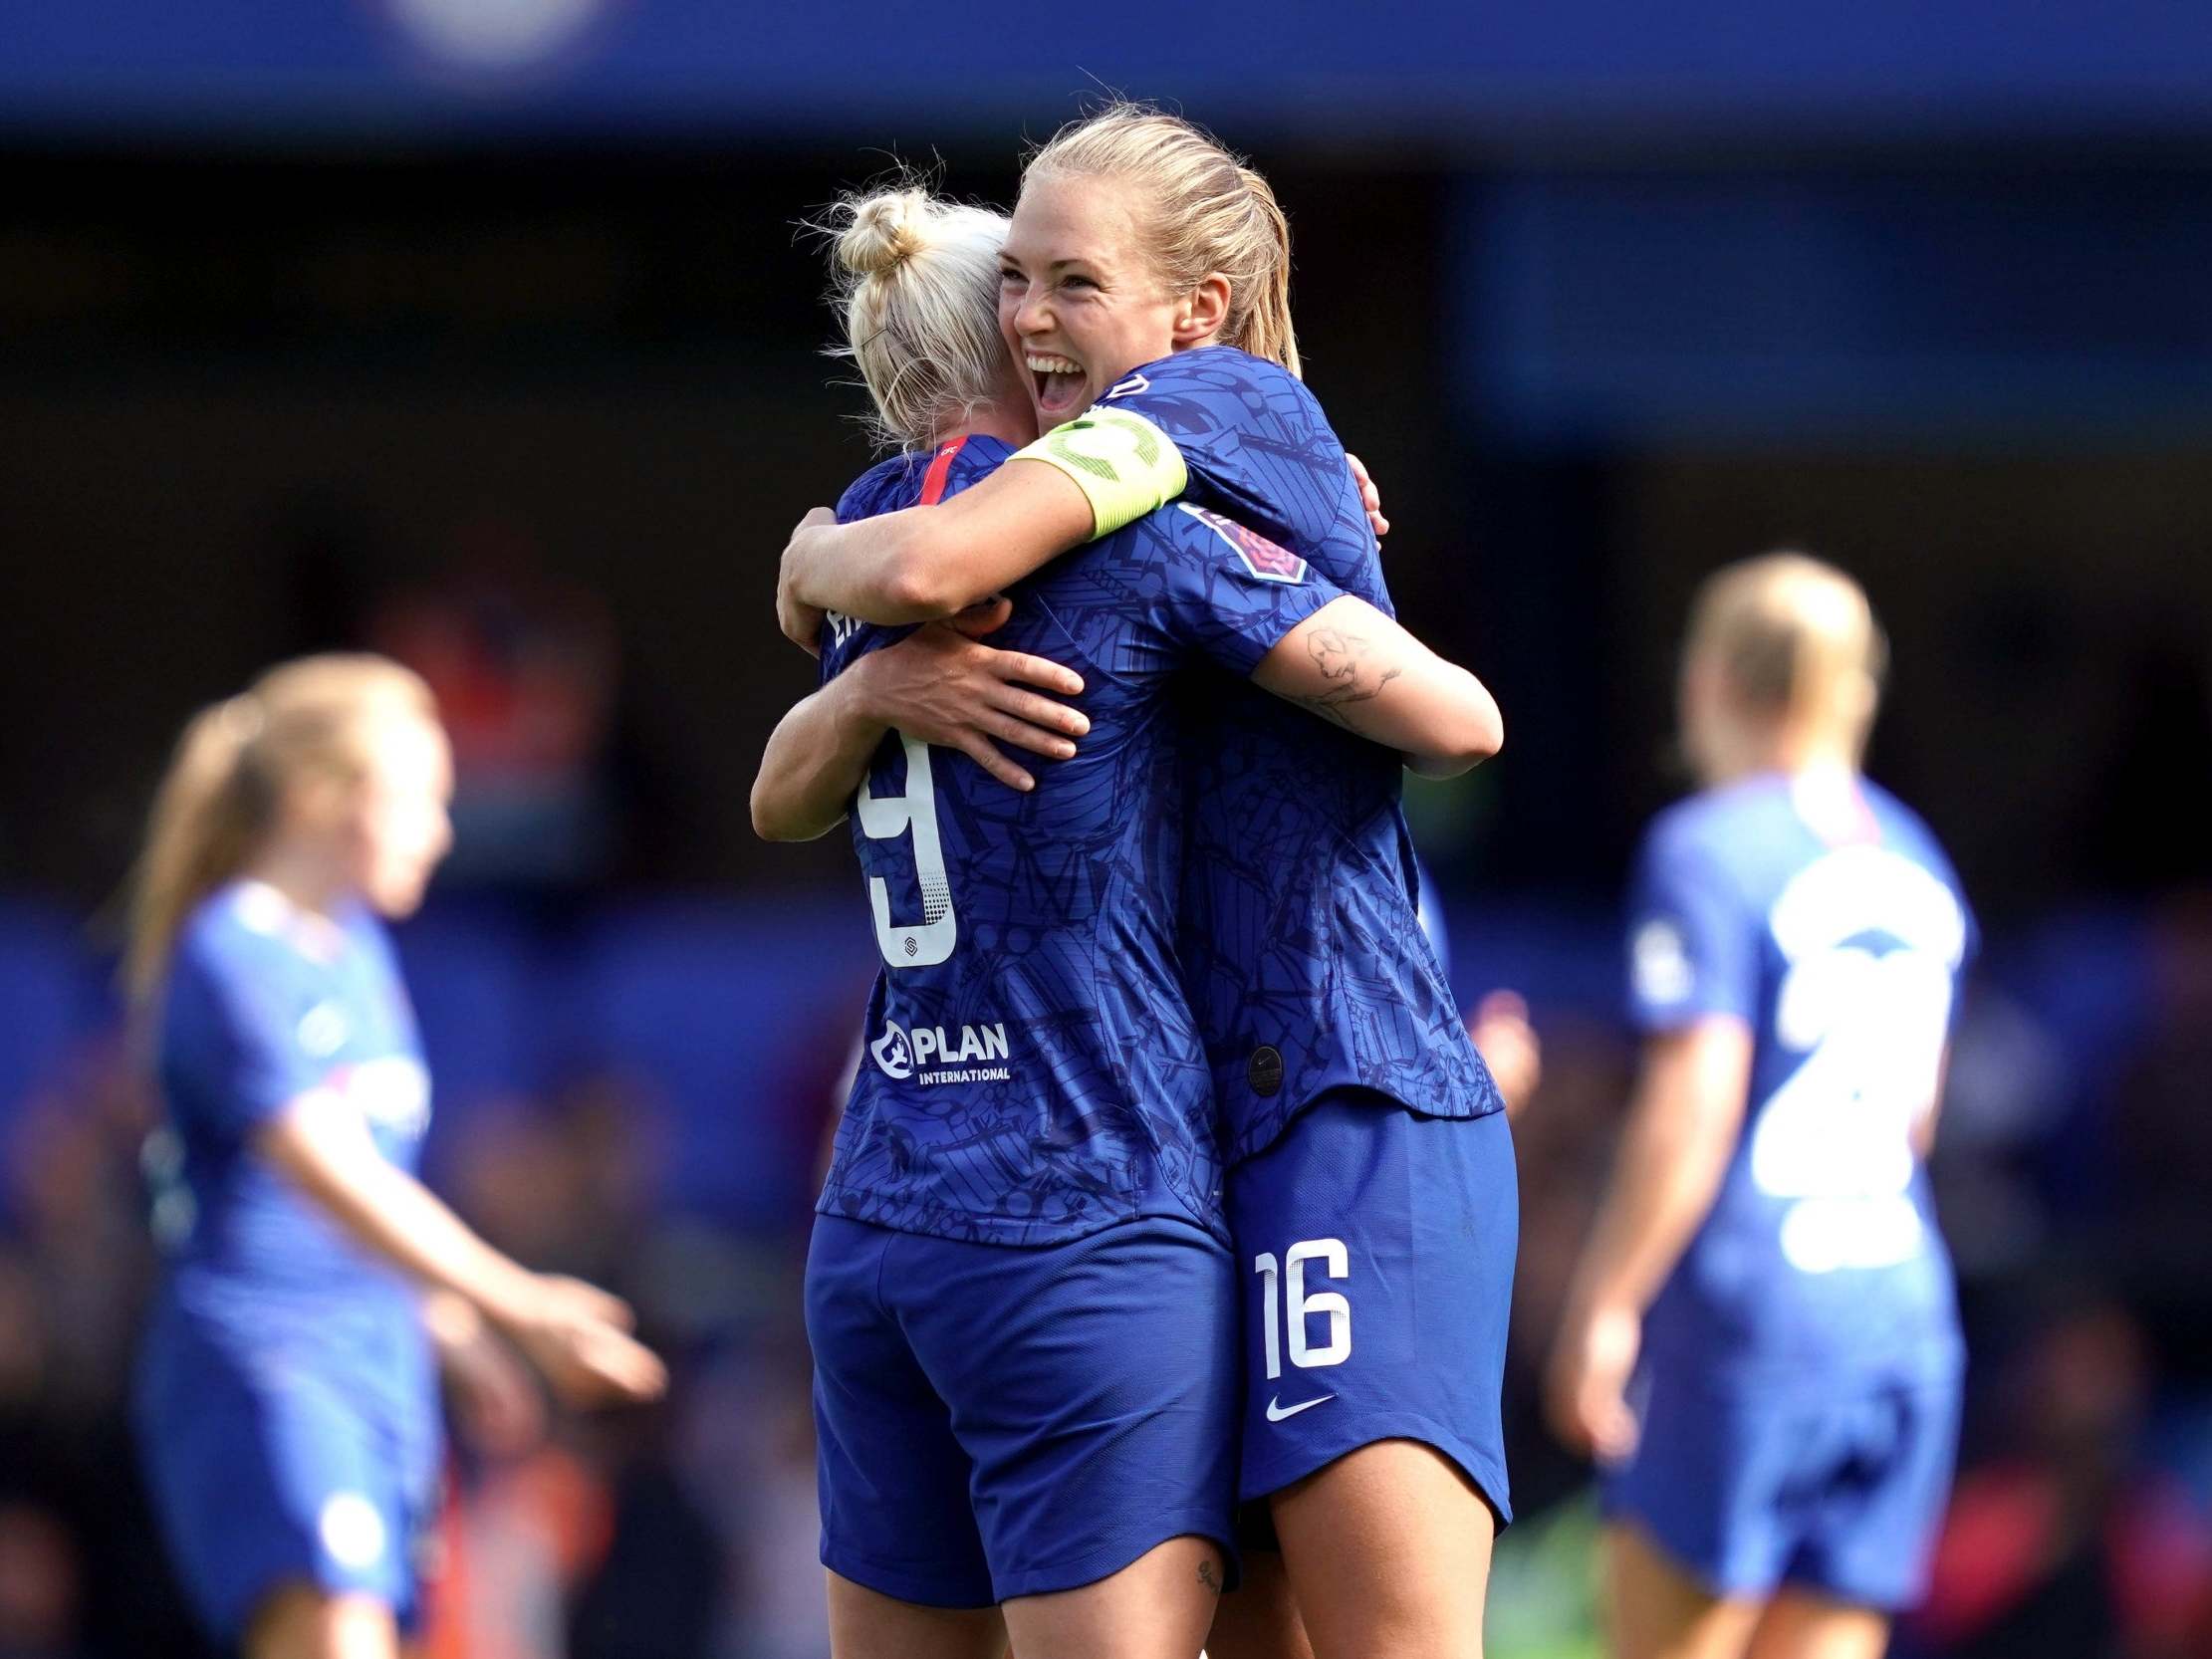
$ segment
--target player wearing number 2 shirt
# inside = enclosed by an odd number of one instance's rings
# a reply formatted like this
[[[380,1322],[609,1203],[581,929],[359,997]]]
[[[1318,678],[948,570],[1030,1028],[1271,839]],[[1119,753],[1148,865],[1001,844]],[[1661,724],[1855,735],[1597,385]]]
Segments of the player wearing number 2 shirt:
[[[1970,955],[1974,929],[1955,874],[1924,824],[1855,769],[1881,666],[1881,646],[1862,592],[1838,571],[1800,556],[1770,556],[1720,573],[1701,595],[1684,672],[1685,735],[1707,788],[1654,822],[1639,856],[1629,915],[1630,1017],[1647,1038],[1645,1074],[1613,1186],[1571,1304],[1554,1401],[1608,1465],[1604,1493],[1617,1549],[1631,1552],[1621,1616],[1638,1641],[1666,1642],[1689,1595],[1638,1596],[1633,1585],[1684,1579],[1704,1596],[1754,1603],[1804,1592],[1866,1623],[1914,1599],[1953,1460],[1962,1356],[1950,1263],[1935,1220],[1924,1166],[1959,977]],[[1611,1371],[1640,1350],[1640,1369],[1624,1391]]]
[[[1916,1595],[1921,1553],[1948,1482],[1962,1357],[1951,1272],[1912,1135],[1929,1108],[1971,926],[1953,873],[1924,825],[1895,799],[1861,778],[1844,814],[1825,814],[1806,784],[1772,773],[1701,795],[1662,817],[1646,837],[1632,902],[1630,1012],[1641,1030],[1662,1034],[1714,1016],[1743,1020],[1754,1034],[1746,1119],[1712,1207],[1644,1317],[1645,1415],[1638,1453],[1608,1483],[1610,1509],[1637,1519],[1716,1589],[1763,1592],[1791,1579],[1872,1607],[1900,1607]]]

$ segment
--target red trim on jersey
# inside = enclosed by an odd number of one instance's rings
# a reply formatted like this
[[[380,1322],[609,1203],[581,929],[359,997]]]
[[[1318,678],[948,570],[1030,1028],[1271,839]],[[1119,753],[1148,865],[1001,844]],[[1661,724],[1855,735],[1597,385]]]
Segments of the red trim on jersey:
[[[934,505],[939,503],[947,485],[952,462],[968,440],[966,435],[948,442],[940,447],[926,473],[919,499],[920,505]]]

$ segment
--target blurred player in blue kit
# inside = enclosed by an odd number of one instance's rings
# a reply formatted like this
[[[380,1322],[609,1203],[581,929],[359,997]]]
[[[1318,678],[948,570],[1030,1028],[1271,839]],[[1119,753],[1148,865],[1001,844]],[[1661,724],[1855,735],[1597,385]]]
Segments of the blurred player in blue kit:
[[[168,1269],[142,1347],[133,1415],[154,1508],[186,1593],[211,1636],[258,1659],[393,1659],[420,1612],[414,1554],[433,1513],[440,1454],[436,1364],[442,1360],[466,1416],[511,1424],[535,1410],[526,1381],[488,1328],[497,1327],[576,1403],[651,1397],[664,1385],[661,1364],[626,1333],[628,1309],[590,1285],[528,1272],[481,1241],[413,1176],[431,1097],[410,1008],[380,918],[410,913],[449,840],[450,754],[427,689],[413,673],[378,657],[323,656],[290,662],[192,720],[161,787],[134,883],[127,979],[150,1030],[166,1120],[146,1156]]]
[[[1511,1144],[1498,1093],[1466,1035],[1418,921],[1415,864],[1399,802],[1402,756],[1357,739],[1369,708],[1389,706],[1361,625],[1313,630],[1307,649],[1329,689],[1308,702],[1346,730],[1333,730],[1235,684],[1194,682],[1181,707],[1187,818],[1177,946],[1219,1111],[1245,1349],[1239,1496],[1256,1502],[1257,1541],[1281,1544],[1248,1560],[1264,1591],[1229,1597],[1209,1647],[1217,1656],[1300,1651],[1305,1641],[1282,1593],[1285,1572],[1322,1659],[1390,1652],[1478,1656],[1490,1540],[1509,1510],[1498,1400],[1519,1214]],[[1288,228],[1266,182],[1186,121],[1120,106],[1068,127],[1030,159],[1001,262],[1000,324],[1044,438],[943,506],[835,526],[813,515],[788,546],[778,601],[788,633],[811,639],[824,611],[889,624],[940,618],[1028,580],[1057,557],[1181,496],[1268,538],[1383,618],[1391,609],[1360,485],[1298,368],[1288,302]]]
[[[1950,1263],[1934,1217],[1923,1160],[1932,1140],[1956,991],[1975,933],[1954,873],[1924,824],[1857,771],[1884,670],[1885,647],[1863,592],[1838,570],[1799,555],[1774,555],[1728,568],[1708,580],[1694,606],[1681,677],[1681,732],[1703,792],[1659,817],[1644,839],[1630,906],[1630,1014],[1645,1035],[1642,1070],[1611,1183],[1576,1281],[1549,1377],[1555,1426],[1603,1465],[1613,1640],[1624,1659],[1875,1659],[1886,1647],[1888,1614],[1916,1599],[1953,1466],[1963,1361]]]

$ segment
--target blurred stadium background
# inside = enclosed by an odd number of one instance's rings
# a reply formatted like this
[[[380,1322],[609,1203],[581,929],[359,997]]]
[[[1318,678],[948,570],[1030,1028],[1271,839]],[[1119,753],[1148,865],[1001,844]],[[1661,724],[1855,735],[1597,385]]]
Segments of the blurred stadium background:
[[[1669,794],[1670,657],[1690,585],[1719,561],[1792,542],[1859,575],[1891,630],[1898,664],[1871,769],[1926,812],[1961,863],[1990,940],[1962,1033],[1937,1176],[1965,1280],[1975,1376],[1961,1483],[1930,1605],[1897,1638],[1909,1655],[2212,1655],[2212,11],[2172,0],[1828,0],[1347,8],[1290,0],[1051,9],[710,6],[678,0],[8,0],[0,6],[0,1655],[191,1655],[136,1490],[118,1405],[149,1264],[133,1158],[152,1107],[121,1044],[104,919],[159,763],[185,715],[279,656],[342,643],[389,649],[436,683],[461,749],[460,851],[403,943],[439,1085],[434,1175],[495,1241],[624,1290],[679,1367],[664,1410],[565,1429],[528,1458],[462,1458],[452,1527],[463,1593],[437,1635],[445,1655],[794,1659],[823,1652],[797,1275],[817,1151],[873,958],[845,843],[763,847],[746,827],[745,790],[768,727],[811,676],[772,625],[773,565],[789,526],[865,464],[855,391],[830,387],[823,266],[796,221],[890,159],[942,160],[950,190],[1009,201],[1017,155],[1104,87],[1170,101],[1255,156],[1292,212],[1309,378],[1385,488],[1400,608],[1497,690],[1512,735],[1503,759],[1412,804],[1449,904],[1458,989],[1521,988],[1547,1045],[1547,1081],[1521,1123],[1526,1223],[1514,1368],[1518,1526],[1500,1554],[1491,1640],[1501,1659],[1593,1654],[1586,1475],[1544,1438],[1530,1390],[1625,1089],[1613,908],[1634,830]]]

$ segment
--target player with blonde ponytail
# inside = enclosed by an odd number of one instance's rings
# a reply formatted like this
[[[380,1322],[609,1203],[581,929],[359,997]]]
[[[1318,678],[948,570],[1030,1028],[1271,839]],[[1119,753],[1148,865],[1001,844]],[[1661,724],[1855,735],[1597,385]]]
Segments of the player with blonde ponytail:
[[[1191,676],[1229,696],[1248,678],[1333,766],[1350,747],[1393,778],[1401,761],[1450,774],[1496,749],[1498,712],[1484,689],[1295,554],[1221,515],[1184,505],[1155,509],[1019,584],[960,631],[935,622],[911,631],[833,614],[820,641],[823,687],[787,715],[765,752],[753,799],[756,827],[775,839],[817,835],[850,815],[883,966],[867,1015],[867,1043],[819,1206],[806,1282],[835,1659],[995,1659],[1005,1648],[1072,1659],[1190,1659],[1234,1574],[1230,1538],[1241,1399],[1236,1268],[1225,1245],[1215,1100],[1201,1035],[1176,968],[1183,775],[1175,714]],[[917,503],[926,517],[991,486],[1035,427],[1031,387],[1003,349],[977,361],[994,295],[977,292],[975,214],[904,191],[846,202],[833,219],[848,343],[886,426],[909,447],[849,489],[838,517],[858,527]],[[998,753],[999,740],[1047,757],[1035,777]],[[1083,698],[1080,712],[1022,685]]]
[[[1681,738],[1700,790],[1653,823],[1638,861],[1628,946],[1631,1018],[1645,1035],[1643,1064],[1609,1189],[1579,1268],[1549,1373],[1549,1403],[1557,1431],[1602,1464],[1613,1652],[1630,1659],[1879,1659],[1891,1612],[1916,1600],[1946,1494],[1958,1424],[1962,1355],[1952,1276],[1925,1179],[1956,990],[1972,947],[1973,925],[1953,870],[1923,823],[1859,772],[1888,650],[1862,589],[1834,566],[1788,552],[1740,562],[1710,577],[1693,604],[1680,677]]]
[[[413,1176],[430,1089],[382,918],[410,913],[449,840],[450,753],[427,686],[412,672],[376,656],[329,655],[288,662],[190,721],[159,789],[131,889],[125,983],[149,1031],[166,1116],[146,1155],[168,1272],[141,1349],[134,1418],[150,1490],[180,1580],[211,1636],[259,1659],[393,1659],[418,1610],[413,1536],[433,1519],[439,1438],[432,1349],[456,1387],[464,1418],[510,1433],[536,1410],[496,1326],[576,1402],[651,1396],[663,1385],[660,1363],[626,1334],[627,1309],[592,1286],[529,1272],[483,1243]]]

